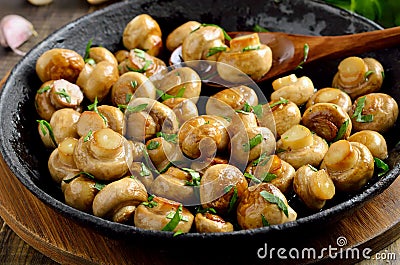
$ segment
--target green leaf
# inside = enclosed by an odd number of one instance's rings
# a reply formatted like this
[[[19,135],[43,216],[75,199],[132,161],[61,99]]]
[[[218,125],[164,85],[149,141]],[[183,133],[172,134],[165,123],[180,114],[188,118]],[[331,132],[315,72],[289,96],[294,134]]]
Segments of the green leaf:
[[[364,79],[368,80],[369,76],[375,72],[373,71],[367,71],[364,75]]]
[[[262,222],[262,223],[264,227],[269,226],[270,226],[269,222],[268,222],[263,214],[261,214]]]
[[[67,103],[71,103],[71,97],[64,88],[60,91],[55,92],[55,94],[59,95],[61,97],[65,98],[67,102]]]
[[[340,128],[339,129],[337,134],[333,140],[333,142],[335,142],[343,138],[348,128],[349,124],[349,119],[346,119],[342,124]]]
[[[93,111],[99,115],[103,120],[106,126],[108,124],[107,120],[104,116],[104,115],[99,112],[97,106],[98,108],[98,101],[97,96],[96,96],[93,103],[87,107],[89,109],[87,110]]]
[[[259,144],[263,141],[263,136],[261,134],[257,134],[257,135],[250,139],[248,143],[243,144],[244,151],[247,152],[249,151]]]
[[[134,107],[128,105],[118,104],[118,108],[122,111],[126,110],[126,111],[134,113],[142,111],[146,109],[148,105],[149,104],[140,104]]]
[[[83,60],[84,58],[84,62],[85,61],[91,57],[89,57],[90,55],[90,49],[92,45],[93,40],[91,39],[90,38],[85,48],[85,54]]]
[[[106,186],[106,184],[98,182],[96,182],[94,186],[94,188],[100,191],[101,190]]]
[[[185,92],[186,87],[182,87],[178,92],[176,95],[171,95],[166,93],[162,90],[158,89],[156,89],[157,96],[163,101],[164,101],[171,98],[182,98]]]
[[[311,165],[309,163],[308,166],[312,171],[317,172],[318,172],[318,169]]]
[[[91,131],[93,130],[89,130],[89,131],[85,137],[84,138],[84,142],[87,142],[90,138],[91,137],[93,132]]]
[[[389,167],[385,162],[380,159],[376,157],[374,157],[375,166],[382,171],[379,173],[378,174],[379,177],[385,174],[389,171]]]
[[[227,47],[223,46],[219,47],[211,47],[208,52],[206,56],[207,57],[208,57],[212,56],[216,54],[227,50]]]
[[[288,218],[288,209],[285,203],[278,197],[267,191],[261,191],[260,194],[265,200],[273,204],[276,204],[280,210],[284,212],[284,213]]]
[[[309,53],[309,45],[306,43],[305,42],[303,49],[303,59],[300,63],[295,69],[300,69],[304,68],[301,66],[307,61]]]
[[[142,161],[141,163],[141,167],[140,176],[144,177],[145,176],[150,176],[151,172],[150,171],[147,167]]]
[[[268,32],[270,31],[265,28],[257,24],[253,27],[253,31],[256,32]]]
[[[370,115],[362,115],[363,109],[365,105],[366,97],[367,96],[365,96],[358,98],[356,108],[352,116],[352,118],[356,118],[356,121],[359,122],[365,123],[372,122],[374,118],[373,115],[369,114]]]
[[[259,105],[253,106],[252,107],[254,113],[257,117],[257,118],[261,119],[263,114],[263,105],[261,104],[257,104]]]
[[[187,172],[191,175],[191,179],[190,181],[186,181],[185,185],[190,186],[200,186],[201,177],[199,172],[196,171],[190,168],[182,168],[182,170]]]
[[[152,150],[157,149],[160,145],[161,144],[157,141],[150,141],[147,145],[147,147],[146,145],[147,150]]]
[[[175,213],[171,219],[162,229],[162,231],[173,231],[178,225],[181,220],[182,205],[179,205],[179,206]]]
[[[249,179],[255,183],[258,184],[262,182],[263,181],[261,181],[252,174],[247,172],[245,174],[244,172],[244,177],[248,178]]]
[[[48,122],[45,120],[37,120],[38,124],[39,122],[40,129],[43,135],[46,136],[48,131],[51,140],[54,146],[57,146],[57,142],[56,142],[52,127],[49,122]]]
[[[50,85],[46,86],[42,88],[41,87],[38,91],[37,89],[37,94],[41,94],[50,90],[52,88],[49,86]]]
[[[288,104],[290,102],[286,99],[282,98],[280,98],[280,100],[273,103],[268,106],[271,108],[272,108],[278,105],[284,104]]]
[[[173,237],[180,236],[178,235],[184,234],[184,232],[180,230],[176,231],[173,235]]]
[[[203,214],[208,212],[214,214],[216,214],[217,213],[215,209],[213,208],[204,208],[200,206],[198,207],[197,208],[197,213],[203,213]]]
[[[150,195],[147,200],[147,202],[142,202],[141,204],[149,208],[152,208],[158,205],[158,203],[157,202],[153,200],[155,196],[154,195]]]
[[[269,172],[264,172],[266,173],[262,174],[262,182],[267,182],[267,183],[272,181],[273,180],[277,178],[277,175]]]
[[[250,46],[252,45],[248,46],[242,49],[243,52],[255,50],[259,50],[261,48],[260,45],[254,46]]]
[[[232,209],[233,211],[235,207],[238,200],[238,192],[236,186],[231,185],[229,186],[233,186],[233,190],[233,194],[229,202],[228,213],[232,212]],[[232,187],[229,189],[230,191],[232,188]]]

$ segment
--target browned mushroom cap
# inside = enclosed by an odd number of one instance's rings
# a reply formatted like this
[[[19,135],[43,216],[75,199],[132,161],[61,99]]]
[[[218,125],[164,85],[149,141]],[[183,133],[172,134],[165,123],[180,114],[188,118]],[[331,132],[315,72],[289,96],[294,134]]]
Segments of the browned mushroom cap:
[[[111,93],[111,99],[114,105],[118,106],[119,105],[127,105],[130,101],[133,96],[138,97],[145,97],[153,99],[157,98],[156,97],[156,90],[152,82],[144,75],[140,73],[136,72],[128,72],[121,75],[118,79],[116,83],[112,86]]]
[[[76,82],[77,85],[82,88],[83,92],[88,99],[92,102],[94,102],[96,97],[100,102],[107,96],[111,88],[118,79],[119,75],[117,66],[107,61],[102,61],[94,65],[86,64],[79,76]]]
[[[203,26],[205,27],[200,27],[196,30],[191,32],[183,41],[182,46],[182,57],[184,61],[203,60],[216,60],[216,55],[211,55],[210,49],[214,47],[227,47],[224,43],[225,40],[222,28],[211,26]]]
[[[174,50],[179,46],[182,45],[184,39],[193,31],[199,28],[200,28],[201,24],[199,22],[195,21],[189,21],[174,29],[167,37],[166,42],[166,46],[168,50],[172,52]]]
[[[313,210],[319,210],[323,208],[325,204],[326,200],[332,199],[335,193],[335,187],[331,179],[327,173],[324,169],[318,170],[313,167],[309,165],[304,165],[297,170],[294,179],[293,183],[293,187],[295,192],[304,203],[307,207]]]
[[[386,159],[388,156],[387,144],[385,138],[379,133],[375,131],[368,130],[365,130],[354,133],[348,139],[348,141],[353,142],[358,142],[364,144],[369,149],[373,156],[378,158],[382,160]]]
[[[202,158],[214,156],[217,151],[221,152],[227,149],[229,141],[229,136],[226,129],[226,122],[224,119],[217,116],[203,115],[191,119],[185,122],[181,127],[178,134],[180,148],[185,155],[191,158],[197,158],[202,157]]]
[[[327,87],[328,88],[323,88],[314,93],[308,101],[306,105],[306,109],[317,103],[331,103],[335,104],[339,106],[347,113],[348,113],[352,105],[352,102],[350,96],[346,93],[340,89]]]
[[[190,231],[193,223],[194,217],[189,210],[182,206],[182,204],[160,197],[155,197],[149,202],[138,206],[135,212],[134,218],[134,222],[136,227],[148,230],[163,230],[170,222],[173,216],[178,212],[180,216],[180,220],[179,222],[172,231],[175,232],[180,231],[185,233]]]
[[[165,69],[166,69],[166,65],[162,60],[155,57],[142,50],[134,48],[136,49],[131,50],[128,59],[120,63],[118,67],[119,72],[121,75],[125,73],[130,71],[142,73],[147,77],[149,77]]]
[[[207,169],[201,179],[200,186],[200,200],[203,208],[213,208],[220,214],[225,214],[233,211],[237,203],[241,198],[248,186],[247,182],[243,174],[237,167],[227,164],[218,164],[212,166]]]
[[[61,143],[64,139],[68,137],[79,138],[77,131],[77,123],[80,117],[81,113],[75,110],[68,108],[63,108],[65,109],[60,109],[54,112],[50,120],[50,124],[52,128],[55,139],[57,143]]]
[[[305,110],[302,119],[302,124],[311,130],[327,141],[330,142],[335,140],[346,139],[349,137],[352,129],[352,124],[351,120],[349,116],[342,108],[335,104],[329,103],[318,103]]]
[[[340,140],[330,145],[329,149],[324,158],[321,165],[321,169],[325,169],[333,181],[337,190],[347,192],[357,191],[370,180],[374,172],[374,160],[372,154],[365,145],[357,142],[351,142],[344,140]]]
[[[383,75],[384,71],[382,66],[377,60],[372,58],[348,57],[340,62],[338,67],[338,71],[333,80],[332,86],[340,89],[349,94],[352,99],[354,99],[360,96],[380,90],[383,82]]]
[[[239,82],[243,81],[243,77],[242,73],[246,74],[254,80],[258,80],[268,72],[272,65],[272,51],[267,45],[260,43],[259,37],[257,33],[255,33],[234,38],[230,42],[230,49],[219,54],[217,61],[222,64],[217,64],[217,70],[222,79],[234,82]],[[234,67],[225,67],[225,63]]]
[[[84,111],[80,116],[76,124],[76,127],[77,133],[80,137],[84,137],[93,132],[100,129],[108,128],[108,126],[107,121],[102,118],[99,114],[94,111]]]
[[[280,190],[270,183],[261,183],[261,184],[249,187],[245,192],[237,208],[237,219],[239,224],[242,229],[248,229],[259,228],[268,225],[280,224],[296,220],[298,214],[289,206],[285,197]]]
[[[165,100],[164,99],[163,104],[164,104],[173,110],[177,118],[180,125],[181,125],[185,122],[190,119],[198,116],[198,110],[196,105],[192,100],[184,98],[170,98]]]
[[[41,81],[44,82],[51,80],[65,79],[73,83],[75,83],[79,75],[85,64],[83,59],[81,55],[72,50],[66,49],[55,48],[47,51],[42,54],[38,59],[36,63],[36,72]]]
[[[381,93],[371,93],[364,96],[357,98],[354,103],[351,110],[350,109],[349,116],[351,117],[354,131],[369,130],[373,130],[382,133],[386,132],[393,127],[397,119],[399,111],[397,102],[389,95]]]
[[[224,221],[220,216],[206,212],[207,213],[197,213],[195,217],[195,223],[197,232],[202,233],[208,233],[227,232],[231,232],[234,230],[233,225],[229,222]]]
[[[190,99],[195,103],[196,103],[200,95],[202,82],[197,72],[192,69],[188,67],[181,67],[172,70],[162,75],[159,80],[155,80],[154,84],[156,88],[169,95],[176,97],[180,97]],[[160,98],[163,99],[163,97]]]
[[[127,140],[123,136],[108,128],[104,128],[93,132],[91,136],[81,137],[79,140],[74,152],[74,160],[77,166],[80,170],[94,175],[97,179],[107,181],[112,181],[120,178],[128,172],[128,166],[133,162],[132,151],[132,144],[127,144]]]
[[[233,164],[239,166],[246,166],[248,162],[254,160],[264,153],[268,155],[275,153],[276,142],[275,137],[269,129],[265,127],[250,127],[245,130],[241,131],[235,135],[231,139],[230,147],[231,159]]]
[[[288,100],[282,98],[278,100],[273,100],[269,102],[270,110],[267,106],[263,106],[263,115],[256,116],[260,126],[269,128],[271,131],[276,132],[278,138],[286,131],[292,127],[292,126],[300,124],[301,118],[301,113],[299,107],[294,103]]]
[[[53,113],[57,110],[50,100],[50,94],[51,86],[54,81],[55,80],[51,80],[43,83],[37,91],[36,95],[35,96],[35,107],[38,114],[41,118],[47,121],[50,121],[50,119]]]
[[[251,173],[250,178],[248,178],[249,185],[253,185],[262,182],[268,182],[280,189],[282,193],[288,193],[291,189],[291,188],[296,170],[288,163],[280,158],[276,155],[267,156],[262,154],[259,158],[251,162],[246,169],[246,173]]]
[[[58,184],[60,184],[62,180],[66,178],[70,178],[74,176],[80,172],[75,163],[73,157],[74,150],[76,146],[78,141],[77,139],[68,137],[69,138],[65,138],[51,154],[48,161],[48,168],[51,176],[54,181]]]
[[[99,190],[96,187],[96,181],[87,177],[83,176],[79,176],[71,180],[65,179],[65,183],[63,185],[63,191],[65,202],[68,205],[74,208],[88,213],[92,213],[92,207],[93,201],[95,197]]]
[[[326,141],[319,136],[311,133],[309,129],[301,125],[295,125],[285,132],[277,142],[276,147],[276,152],[279,157],[290,164],[296,169],[297,169],[306,164],[309,164],[315,167],[319,166],[326,153],[328,149],[328,145]]]
[[[174,167],[170,167],[165,173],[161,174],[155,178],[151,186],[150,191],[151,194],[179,202],[185,205],[194,205],[198,204],[198,199],[196,196],[195,189],[198,189],[192,185],[187,185],[192,179],[192,174],[196,174],[200,178],[199,173],[193,170],[187,169],[187,171]]]
[[[112,182],[104,187],[103,189],[98,192],[93,201],[93,214],[97,216],[115,221],[123,222],[133,216],[132,208],[136,210],[136,206],[145,201],[147,201],[148,196],[146,190],[144,186],[141,182],[134,178],[130,177],[125,177],[121,179],[113,182]],[[124,220],[119,220],[115,217],[121,217],[121,211],[125,211],[127,210],[131,213],[127,217],[126,214]],[[128,208],[126,206],[132,206]]]
[[[89,50],[89,58],[93,59],[95,63],[98,63],[102,61],[106,61],[117,66],[118,66],[118,62],[115,56],[107,49],[103,47],[91,47]]]
[[[252,88],[243,85],[235,87],[229,88],[220,91],[210,97],[207,102],[206,107],[206,113],[210,115],[227,115],[231,114],[232,110],[242,110],[246,104],[253,106],[258,105],[258,98],[255,92]]]
[[[282,98],[289,100],[293,102],[299,106],[307,102],[311,97],[314,93],[314,87],[313,83],[310,78],[305,76],[297,78],[295,74],[291,74],[291,75],[280,78],[274,80],[272,84],[274,91],[271,95],[271,100],[279,100]]]
[[[160,28],[158,24],[152,17],[147,14],[140,14],[132,19],[126,26],[123,33],[122,40],[125,47],[129,50],[136,48],[142,49],[147,51],[150,55],[157,56],[161,50],[162,46],[162,33]]]
[[[118,63],[118,64],[124,61],[129,58],[129,51],[127,50],[118,50],[114,55]]]
[[[123,133],[124,125],[124,115],[120,109],[116,107],[107,105],[102,105],[97,107],[99,113],[105,118],[107,122],[107,126],[118,133],[121,134]]]

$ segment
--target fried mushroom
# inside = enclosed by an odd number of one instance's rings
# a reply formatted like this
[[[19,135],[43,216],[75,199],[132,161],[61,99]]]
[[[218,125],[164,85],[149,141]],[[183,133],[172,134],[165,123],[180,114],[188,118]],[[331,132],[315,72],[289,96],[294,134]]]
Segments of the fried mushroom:
[[[189,21],[174,29],[167,37],[166,42],[166,46],[169,51],[174,51],[177,47],[181,46],[185,38],[193,31],[199,28],[200,28],[201,24],[199,22],[195,21]]]
[[[81,114],[77,111],[70,108],[64,108],[58,110],[54,112],[50,120],[50,123],[56,143],[61,143],[65,138],[70,137],[75,138],[79,138],[77,130],[77,124]]]
[[[96,187],[96,181],[87,177],[83,176],[79,176],[71,179],[64,179],[63,186],[63,192],[65,203],[70,206],[76,209],[89,213],[93,213],[92,207],[93,201],[95,197],[99,190]]]
[[[384,137],[379,133],[375,131],[369,130],[362,130],[351,135],[347,140],[351,142],[358,142],[364,144],[369,149],[373,156],[378,158],[382,160],[386,159],[388,156],[388,150],[386,141]]]
[[[198,233],[211,233],[226,232],[230,232],[234,231],[233,225],[229,222],[226,221],[218,215],[207,212],[205,213],[197,213],[194,220],[195,222],[196,229]]]
[[[314,87],[313,83],[309,77],[303,76],[299,78],[294,74],[277,79],[272,82],[272,86],[274,90],[271,95],[271,100],[279,100],[282,98],[289,100],[293,102],[299,106],[307,102],[311,97],[314,93]]]
[[[306,109],[317,103],[331,103],[335,104],[339,106],[347,113],[348,113],[352,105],[352,102],[350,96],[346,93],[340,89],[327,87],[328,88],[324,88],[320,89],[314,93],[308,101],[306,105]]]

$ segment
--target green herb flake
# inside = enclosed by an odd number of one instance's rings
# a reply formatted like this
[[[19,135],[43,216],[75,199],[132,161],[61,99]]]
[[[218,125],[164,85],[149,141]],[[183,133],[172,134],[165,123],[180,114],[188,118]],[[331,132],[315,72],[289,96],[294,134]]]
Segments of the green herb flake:
[[[270,31],[265,28],[257,24],[253,27],[253,31],[256,32],[268,32]]]
[[[146,145],[147,150],[152,150],[157,149],[160,145],[161,144],[157,141],[150,141],[147,145],[147,147]]]
[[[233,193],[231,198],[229,202],[228,213],[232,212],[234,209],[238,200],[238,192],[236,186],[232,185],[228,185],[230,186],[225,187],[224,191],[226,191],[226,193],[233,189]]]
[[[85,59],[84,62],[89,64],[93,66],[96,64],[95,60],[91,58],[87,58],[89,59]]]
[[[252,108],[250,104],[247,103],[249,102],[245,102],[245,103],[242,109],[244,112],[251,112],[252,110]]]
[[[90,58],[90,49],[92,45],[93,40],[91,39],[90,38],[85,48],[85,53],[84,58],[83,58],[86,63],[86,60]]]
[[[176,231],[173,235],[173,237],[180,236],[178,235],[184,234],[184,232],[180,230]]]
[[[173,143],[177,143],[177,139],[178,135],[176,134],[169,134],[161,132],[157,132],[156,135],[157,137],[161,137],[165,139],[167,141]]]
[[[220,116],[223,118],[228,122],[232,122],[232,118],[227,116]]]
[[[49,133],[49,136],[54,146],[57,146],[57,142],[56,142],[52,127],[49,122],[48,122],[45,120],[37,120],[38,124],[39,122],[39,127],[44,137],[45,136]]]
[[[46,86],[42,88],[41,87],[38,91],[37,89],[37,94],[43,94],[43,93],[48,91],[52,88],[49,86],[50,85]]]
[[[336,136],[333,140],[333,142],[335,142],[343,138],[348,128],[349,124],[349,119],[346,119],[342,124],[338,131],[337,135]]]
[[[264,227],[269,226],[270,226],[269,222],[267,221],[264,215],[265,214],[261,214],[262,223]]]
[[[261,181],[252,174],[247,172],[245,174],[244,172],[244,177],[248,178],[249,179],[255,183],[258,184],[262,182],[263,181]]]
[[[134,54],[135,53],[137,57],[141,58],[142,60],[146,60],[145,53],[146,52],[140,49],[135,48],[134,50]]]
[[[201,207],[197,207],[197,211],[195,212],[200,213],[202,213],[203,214],[208,212],[213,214],[217,214],[216,210],[213,208],[203,208],[200,206]]]
[[[318,172],[318,169],[311,165],[309,163],[308,166],[312,171],[317,172]]]
[[[204,23],[200,25],[204,27],[209,26],[211,26],[220,28],[222,31],[225,39],[229,41],[233,40],[232,39],[223,28],[215,24],[207,24]]]
[[[166,99],[177,98],[182,98],[185,92],[186,88],[184,87],[182,87],[178,92],[176,95],[171,95],[166,93],[162,90],[160,89],[156,89],[157,96],[163,101],[168,100]]]
[[[248,46],[242,49],[243,52],[257,50],[258,50],[262,47],[260,45],[254,46],[250,46],[252,45]]]
[[[98,182],[96,182],[94,186],[94,188],[100,191],[101,190],[106,186],[106,184]]]
[[[149,208],[152,208],[157,206],[158,204],[157,202],[152,199],[156,196],[153,195],[150,195],[147,200],[147,202],[142,202],[141,204]]]
[[[385,72],[383,70],[381,73],[383,79],[385,79]]]
[[[191,178],[191,180],[190,181],[186,181],[185,185],[190,186],[200,186],[201,177],[199,172],[196,171],[192,169],[188,168],[182,168],[182,170],[188,172],[190,174]]]
[[[373,71],[369,70],[371,71],[367,71],[364,75],[364,79],[367,80],[368,80],[369,76],[373,74],[375,72]]]
[[[261,154],[257,159],[252,162],[252,165],[255,166],[259,165],[262,161],[264,163],[261,165],[264,165],[269,161],[270,157],[267,153],[266,154],[265,152]]]
[[[266,182],[268,183],[277,178],[277,175],[269,172],[267,172],[263,174],[262,177],[262,182]]]
[[[279,105],[283,104],[287,104],[290,102],[286,99],[282,98],[280,98],[280,100],[273,103],[269,104],[269,107],[272,108]]]
[[[306,43],[305,42],[303,49],[303,54],[304,52],[303,59],[300,63],[295,69],[298,70],[296,69],[301,69],[303,68],[303,64],[307,61],[309,53],[309,45]]]
[[[85,137],[84,138],[84,142],[87,142],[90,138],[91,137],[93,132],[91,131],[93,130],[89,130],[89,131]]]
[[[259,119],[262,118],[263,112],[263,105],[261,104],[259,104],[255,106],[252,106],[253,112]]]
[[[219,47],[211,47],[208,52],[206,56],[207,57],[209,57],[221,52],[223,52],[227,50],[227,47],[223,46]]]
[[[248,152],[263,141],[263,136],[261,134],[257,134],[257,135],[250,139],[248,143],[243,144],[244,151],[247,152]]]
[[[385,162],[380,159],[376,157],[374,157],[375,166],[382,171],[379,173],[378,174],[379,177],[385,174],[389,171],[389,166]]]
[[[132,98],[133,94],[129,93],[127,93],[125,97],[125,102],[128,104]]]
[[[60,97],[65,98],[65,101],[66,99],[67,103],[71,103],[71,97],[64,88],[60,91],[58,91],[54,93],[60,96]]]
[[[276,204],[281,211],[288,217],[288,209],[286,205],[283,200],[282,200],[278,197],[269,192],[265,191],[261,191],[260,194],[265,200],[273,204]]]
[[[145,176],[150,176],[151,172],[150,171],[147,167],[142,161],[141,163],[141,167],[140,176],[144,177]]]
[[[131,87],[134,89],[136,89],[138,85],[138,82],[135,80],[134,80],[130,82]]]
[[[357,123],[358,122],[365,123],[372,122],[374,118],[372,114],[366,115],[362,115],[363,109],[365,105],[366,97],[365,95],[357,100],[357,105],[353,115],[352,114],[352,118],[356,118]]]
[[[162,231],[173,231],[178,225],[181,220],[182,205],[179,205],[178,209],[176,211],[173,215],[171,219],[162,229]],[[165,217],[169,219],[169,217],[171,215],[168,215]]]

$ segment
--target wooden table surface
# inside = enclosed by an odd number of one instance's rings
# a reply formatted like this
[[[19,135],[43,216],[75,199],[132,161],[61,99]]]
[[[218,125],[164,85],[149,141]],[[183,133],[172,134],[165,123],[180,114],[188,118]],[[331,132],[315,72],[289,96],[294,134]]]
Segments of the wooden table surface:
[[[22,50],[27,51],[46,37],[50,33],[71,21],[77,18],[113,3],[113,1],[97,6],[91,6],[84,0],[67,0],[69,1],[56,0],[51,5],[39,7],[34,6],[30,4],[25,0],[0,0],[0,18],[8,14],[18,14],[23,16],[32,22],[38,34],[38,36],[32,38],[20,48]],[[58,264],[37,251],[26,243],[14,233],[6,223],[0,217],[0,264]],[[0,48],[0,77],[5,76],[10,69],[22,58],[13,53],[8,49]],[[378,253],[384,254],[391,253],[396,253],[397,260],[388,261],[384,261],[385,264],[400,264],[400,240],[398,240]],[[359,262],[359,265],[384,264],[372,260]]]

